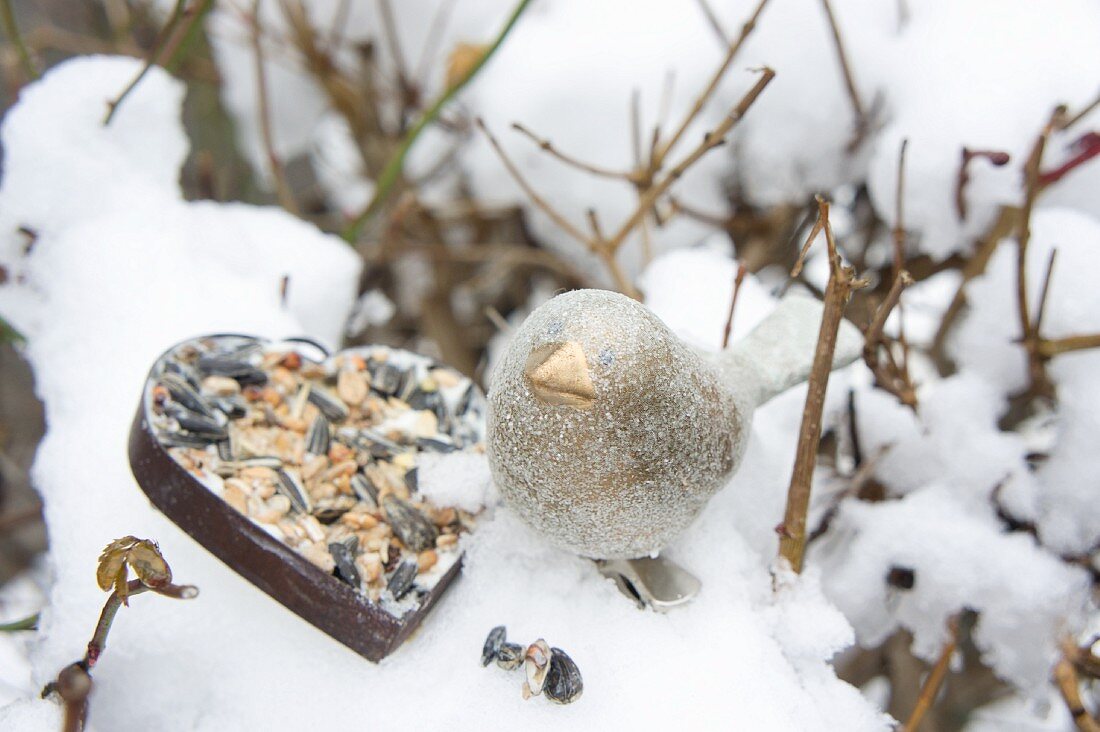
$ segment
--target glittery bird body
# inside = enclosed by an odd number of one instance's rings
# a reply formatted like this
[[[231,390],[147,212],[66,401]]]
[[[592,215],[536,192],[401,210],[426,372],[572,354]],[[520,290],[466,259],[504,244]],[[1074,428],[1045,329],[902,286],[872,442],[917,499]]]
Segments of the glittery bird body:
[[[702,509],[711,495],[728,482],[742,458],[754,407],[807,376],[821,316],[821,305],[808,297],[787,297],[767,320],[732,349],[721,354],[702,354],[683,343],[645,306],[616,292],[581,290],[557,296],[533,312],[515,334],[495,370],[490,388],[487,443],[494,479],[510,507],[551,542],[584,556],[601,559],[630,558],[655,554],[681,533]],[[859,353],[860,339],[854,327],[844,322],[834,365],[850,362]]]

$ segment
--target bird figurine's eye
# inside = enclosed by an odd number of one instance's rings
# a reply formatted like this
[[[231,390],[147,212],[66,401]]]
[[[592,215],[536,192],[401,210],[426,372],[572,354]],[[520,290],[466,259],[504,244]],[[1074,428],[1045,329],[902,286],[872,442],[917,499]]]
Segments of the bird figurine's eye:
[[[557,321],[552,323],[547,327],[546,332],[547,337],[554,338],[560,334],[562,330],[562,323],[559,321]]]
[[[614,352],[609,348],[605,348],[600,351],[598,355],[598,360],[601,366],[605,367],[609,367],[614,364],[615,360]]]

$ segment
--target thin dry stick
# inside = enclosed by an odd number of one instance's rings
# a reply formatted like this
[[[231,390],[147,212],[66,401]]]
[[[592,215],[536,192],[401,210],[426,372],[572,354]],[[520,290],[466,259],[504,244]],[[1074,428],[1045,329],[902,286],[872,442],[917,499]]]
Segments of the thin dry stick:
[[[722,349],[724,350],[728,347],[731,335],[735,308],[744,277],[746,273],[746,267],[743,261],[738,260],[734,279],[731,299],[723,334]]]
[[[825,199],[817,198],[821,227],[815,226],[813,237],[820,228],[825,231],[830,269],[830,274],[824,298],[824,309],[810,376],[793,471],[789,487],[786,509],[781,534],[779,552],[795,572],[801,573],[805,553],[807,512],[809,507],[815,459],[820,440],[825,393],[832,366],[838,332],[845,306],[853,291],[866,285],[866,281],[855,279],[853,269],[842,264],[828,219],[829,207]],[[795,267],[800,270],[802,261],[801,255]]]
[[[1055,666],[1053,674],[1056,685],[1077,728],[1081,732],[1100,732],[1100,723],[1089,713],[1082,700],[1080,694],[1079,680],[1076,668],[1071,660],[1076,651],[1072,643],[1068,641],[1063,644],[1064,652],[1062,657]]]
[[[607,243],[610,248],[616,250],[639,221],[673,183],[681,177],[683,173],[708,152],[725,143],[725,137],[740,120],[775,76],[774,70],[765,66],[761,70],[761,77],[734,108],[714,130],[705,134],[700,145],[664,176],[661,181],[648,188],[640,198],[639,203],[634,212]]]
[[[251,44],[253,49],[258,101],[259,120],[262,143],[267,157],[271,174],[275,184],[277,198],[281,206],[290,213],[297,214],[298,208],[286,179],[284,169],[274,146],[269,99],[263,51],[263,41],[259,15],[261,0],[254,0],[251,15],[249,19]]]
[[[949,638],[935,664],[924,681],[915,706],[903,728],[903,732],[916,732],[927,712],[932,706],[948,672],[951,658],[957,648],[958,628],[958,617],[952,617],[948,622]]]
[[[876,311],[866,332],[863,355],[865,362],[874,375],[876,385],[893,394],[901,403],[915,409],[917,405],[916,390],[910,380],[908,369],[907,344],[902,330],[897,341],[902,347],[903,361],[899,364],[883,332],[886,321],[894,308],[898,306],[900,315],[900,297],[903,289],[914,282],[911,276],[906,270],[901,270],[895,278],[886,298]],[[884,353],[886,357],[886,363],[882,362],[879,356]]]
[[[510,126],[516,131],[524,135],[541,149],[560,161],[579,170],[601,177],[629,180],[631,176],[631,172],[614,170],[587,163],[560,151],[547,139],[539,136],[520,123],[516,122]]]
[[[1065,120],[1061,125],[1061,129],[1067,129],[1073,126],[1082,120],[1082,119],[1100,106],[1100,94],[1094,100],[1087,105],[1079,112],[1072,117]]]
[[[866,342],[864,348],[864,357],[869,360],[878,358],[873,355],[883,340],[883,329],[888,318],[895,306],[899,303],[901,294],[905,287],[913,283],[913,279],[907,271],[903,270],[896,276],[886,297],[877,310],[866,332]]]
[[[712,96],[745,41],[752,32],[768,0],[761,0],[750,17],[743,25],[737,39],[730,45],[722,64],[711,78],[707,86],[694,102],[691,108],[677,129],[667,141],[655,149],[651,164],[654,170],[660,169],[664,160],[692,123]]]
[[[537,193],[520,172],[511,159],[505,152],[497,139],[486,126],[480,117],[475,120],[475,124],[486,136],[494,150],[513,179],[535,206],[544,212],[556,225],[573,238],[586,246],[590,244],[590,239]]]
[[[451,11],[457,3],[451,2],[445,2],[439,4],[432,16],[426,36],[416,65],[415,78],[422,81],[427,79],[434,51],[439,48],[441,36],[448,23]]]
[[[728,34],[722,26],[721,22],[710,5],[706,0],[696,0],[698,6],[717,37],[723,48],[728,48],[730,42]]]
[[[1053,247],[1049,255],[1045,273],[1039,296],[1037,311],[1033,327],[1036,334],[1041,333],[1042,324],[1045,314],[1051,280],[1058,250]]]
[[[1030,316],[1026,273],[1027,251],[1030,239],[1032,210],[1038,193],[1042,158],[1045,146],[1057,123],[1064,116],[1065,110],[1062,106],[1056,108],[1035,143],[1025,164],[1025,194],[1019,222],[1019,232],[1017,238],[1017,302],[1022,342],[1028,357],[1030,382],[1028,392],[1034,395],[1049,395],[1054,389],[1047,376],[1044,360],[1040,352],[1040,337]]]
[[[970,281],[984,272],[999,243],[1016,228],[1020,209],[1013,207],[1002,207],[997,220],[979,243],[974,255],[967,261],[962,270],[962,280],[943,316],[932,343],[930,351],[934,354],[942,354],[948,333],[966,302],[965,292],[966,286]]]
[[[407,94],[412,87],[412,82],[409,75],[405,57],[402,51],[391,4],[388,0],[377,0],[378,7],[382,22],[383,34],[393,61],[398,83],[403,93]]]
[[[961,162],[956,176],[955,191],[955,203],[956,215],[960,221],[965,220],[967,215],[967,205],[965,191],[970,179],[969,168],[971,161],[976,158],[984,158],[996,167],[1002,167],[1010,162],[1010,156],[1007,152],[992,150],[973,150],[963,147],[961,153]]]
[[[1100,334],[1088,334],[1086,335],[1075,335],[1052,339],[1045,339],[1041,341],[1037,349],[1040,356],[1047,359],[1074,351],[1100,348]]]
[[[862,103],[846,53],[841,34],[829,0],[820,0],[829,24],[847,92],[852,106],[855,119],[855,132],[847,148],[849,153],[854,152],[862,142],[868,130],[869,124],[865,108]]]
[[[155,64],[167,65],[172,61],[197,22],[212,6],[214,0],[197,0],[185,6],[186,0],[177,0],[170,19],[158,35],[140,72],[115,99],[107,103],[107,112],[103,121],[104,126],[109,125],[119,107]]]
[[[906,155],[908,144],[908,138],[903,138],[900,146],[896,186],[895,207],[895,222],[892,233],[894,249],[893,277],[897,278],[902,269],[905,255],[906,234],[904,224],[904,191]]]

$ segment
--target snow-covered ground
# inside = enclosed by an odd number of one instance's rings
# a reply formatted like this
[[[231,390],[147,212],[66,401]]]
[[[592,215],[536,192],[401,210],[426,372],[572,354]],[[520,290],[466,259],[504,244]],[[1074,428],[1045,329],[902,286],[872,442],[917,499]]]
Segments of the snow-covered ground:
[[[424,470],[425,490],[461,505],[496,504],[467,543],[464,574],[405,648],[372,666],[265,597],[150,507],[130,475],[124,446],[146,370],[165,347],[196,334],[236,330],[274,338],[303,334],[337,345],[356,300],[361,263],[344,243],[278,209],[183,200],[177,180],[188,145],[179,117],[184,86],[155,68],[104,128],[103,109],[141,66],[132,59],[93,57],[66,62],[26,89],[3,123],[4,169],[0,189],[0,260],[14,280],[0,289],[0,314],[23,332],[50,426],[33,469],[50,533],[49,583],[40,630],[28,645],[4,639],[0,729],[56,729],[59,710],[35,692],[84,649],[104,597],[94,582],[95,557],[108,541],[128,533],[158,539],[178,581],[199,585],[201,596],[185,603],[144,595],[122,610],[94,678],[93,729],[232,729],[369,724],[384,728],[596,728],[889,729],[893,722],[860,691],[837,679],[830,661],[844,648],[876,645],[900,627],[914,634],[913,653],[932,662],[946,641],[948,619],[967,608],[979,614],[973,638],[985,662],[1016,695],[980,711],[971,729],[1063,729],[1069,722],[1048,682],[1061,638],[1094,630],[1098,620],[1087,569],[1062,560],[1094,550],[1098,537],[1100,351],[1058,356],[1049,366],[1060,404],[1045,429],[1003,431],[997,423],[1027,376],[1016,316],[1015,244],[1006,239],[967,291],[970,305],[947,345],[959,371],[946,379],[923,367],[916,412],[877,388],[862,363],[833,374],[826,407],[826,426],[846,430],[846,394],[852,390],[862,445],[889,500],[873,504],[845,497],[800,578],[776,572],[773,563],[806,389],[797,387],[757,411],[743,467],[667,554],[702,578],[704,591],[691,605],[666,615],[638,611],[587,561],[551,548],[497,501],[482,458],[458,455]],[[713,126],[752,82],[744,68],[768,63],[779,75],[738,129],[727,152],[712,153],[676,189],[705,208],[720,212],[732,173],[755,205],[801,205],[811,193],[866,182],[877,215],[892,224],[899,144],[909,138],[905,211],[912,252],[937,258],[970,252],[1003,203],[1019,204],[1022,159],[1056,103],[1078,109],[1095,95],[1100,74],[1100,8],[1086,0],[898,3],[833,0],[859,91],[878,123],[852,154],[853,117],[827,24],[817,5],[774,0],[689,137]],[[631,90],[640,89],[645,130],[657,121],[666,70],[676,71],[667,118],[679,119],[721,59],[722,47],[694,2],[537,0],[510,40],[460,101],[492,127],[525,174],[578,225],[590,205],[611,223],[630,213],[636,194],[623,182],[598,180],[556,163],[507,127],[517,120],[587,161],[619,168],[630,167],[629,112]],[[1100,332],[1100,296],[1093,282],[1100,251],[1099,163],[1083,166],[1045,193],[1034,214],[1027,268],[1034,303],[1052,247],[1059,251],[1044,318],[1044,336]],[[729,246],[687,219],[659,231],[661,255],[646,265],[634,240],[623,256],[652,310],[686,341],[700,348],[719,348],[735,266]],[[335,207],[354,212],[373,186],[349,162],[348,140],[313,81],[295,65],[269,60],[275,142],[281,155],[309,154]],[[499,623],[517,640],[543,638],[569,652],[584,674],[585,696],[568,708],[522,700],[516,676],[477,664],[483,638]],[[252,55],[236,4],[221,3],[207,23],[243,149],[263,172]],[[525,202],[483,139],[462,143],[459,166],[480,200]],[[927,343],[958,283],[947,271],[906,292],[912,342]],[[458,40],[484,40],[512,5],[504,0],[467,0],[428,57],[437,62]],[[778,276],[767,270],[743,283],[732,333],[739,338],[774,307]],[[965,221],[955,212],[954,183],[962,147],[1010,152],[1008,167],[972,162]],[[404,48],[420,49],[437,0],[395,3]],[[583,265],[586,256],[532,207],[534,234]],[[348,43],[372,37],[376,12],[356,3],[344,26]],[[830,470],[817,471],[814,519],[843,487]],[[727,32],[736,33],[756,2],[714,4]],[[1066,158],[1073,135],[1053,135],[1045,169]],[[992,498],[1016,519],[1034,524],[1036,533],[1007,533]],[[427,167],[446,140],[427,138],[409,162]],[[912,589],[888,586],[891,568],[912,570]],[[1041,438],[1054,446],[1038,469],[1027,460]],[[340,2],[309,3],[315,18],[335,18]],[[824,259],[815,252],[809,279],[820,281]],[[38,234],[29,255],[21,227]],[[264,25],[279,29],[276,3]],[[1095,110],[1077,129],[1100,122]]]

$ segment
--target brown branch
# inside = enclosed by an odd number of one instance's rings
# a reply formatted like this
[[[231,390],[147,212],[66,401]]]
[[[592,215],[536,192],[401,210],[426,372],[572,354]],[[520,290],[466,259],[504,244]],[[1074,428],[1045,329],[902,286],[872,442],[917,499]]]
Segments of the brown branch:
[[[691,108],[677,129],[669,139],[655,149],[651,161],[651,165],[654,170],[659,170],[662,166],[663,162],[673,148],[678,142],[712,96],[745,41],[752,32],[768,0],[760,0],[750,18],[743,24],[739,36],[729,47],[722,63],[710,80],[707,86],[694,102]]]
[[[860,98],[851,67],[848,61],[840,30],[838,25],[829,0],[821,0],[832,34],[847,93],[855,116],[855,132],[847,147],[849,153],[854,152],[860,145],[864,139],[869,129],[869,120],[864,106]]]
[[[439,47],[443,32],[449,20],[451,12],[456,4],[452,2],[439,3],[433,14],[429,24],[429,29],[427,33],[416,65],[415,78],[423,81],[427,79],[431,61],[431,52]]]
[[[740,120],[775,76],[775,71],[765,66],[761,71],[761,77],[715,129],[705,134],[700,144],[658,182],[646,190],[634,212],[612,237],[608,242],[609,249],[617,250],[629,233],[656,202],[659,197],[694,164],[709,151],[724,144],[725,137]]]
[[[1081,732],[1100,732],[1100,723],[1089,712],[1082,701],[1077,670],[1071,659],[1076,655],[1077,649],[1074,644],[1067,640],[1063,645],[1063,656],[1055,665],[1053,674],[1055,683],[1077,728]]]
[[[761,77],[716,128],[705,135],[699,145],[658,181],[645,183],[634,181],[639,190],[639,200],[635,209],[610,237],[604,237],[601,231],[595,231],[591,237],[587,236],[542,198],[525,179],[480,118],[475,123],[485,133],[490,143],[512,177],[532,202],[566,233],[587,247],[602,260],[620,290],[630,296],[640,300],[640,294],[623,271],[617,260],[617,253],[631,232],[643,222],[647,214],[651,212],[659,200],[683,174],[709,151],[724,144],[726,135],[741,119],[774,77],[776,72],[766,67],[761,70]]]
[[[1050,119],[1036,139],[1025,165],[1025,195],[1020,217],[1017,241],[1016,281],[1017,287],[1017,306],[1021,332],[1021,340],[1028,357],[1030,385],[1024,394],[1034,396],[1050,396],[1054,389],[1046,372],[1044,359],[1040,351],[1040,339],[1030,315],[1026,274],[1027,253],[1031,232],[1031,218],[1036,198],[1040,190],[1040,176],[1042,157],[1047,141],[1066,111],[1060,105],[1052,113]]]
[[[377,0],[377,3],[383,31],[383,36],[393,62],[402,103],[402,112],[405,112],[414,105],[416,96],[414,83],[409,74],[405,58],[400,42],[392,7],[389,0]]]
[[[957,218],[961,221],[966,220],[968,209],[965,195],[965,191],[970,180],[969,169],[970,162],[976,158],[982,158],[987,160],[996,167],[1002,167],[1010,162],[1010,156],[1007,152],[992,150],[971,150],[963,146],[961,153],[961,162],[956,176],[955,191],[955,205]]]
[[[1045,314],[1051,280],[1058,250],[1055,246],[1050,252],[1044,277],[1039,296],[1037,311],[1033,328],[1034,332],[1038,334],[1041,333],[1042,324]]]
[[[999,243],[1015,229],[1020,212],[1018,208],[1005,206],[1001,208],[998,218],[979,244],[974,254],[961,269],[962,279],[952,299],[942,317],[930,349],[934,357],[942,358],[947,336],[952,326],[966,303],[965,288],[970,281],[983,274]]]
[[[1037,350],[1038,354],[1045,359],[1070,352],[1095,348],[1100,348],[1100,334],[1089,334],[1085,335],[1075,335],[1052,339],[1044,339],[1040,341]]]
[[[1079,122],[1085,117],[1100,106],[1100,93],[1096,98],[1075,115],[1063,121],[1061,125],[1061,129],[1067,129],[1073,126]]]
[[[914,281],[906,270],[901,270],[897,275],[885,299],[876,311],[866,332],[863,354],[864,361],[875,377],[876,385],[891,393],[902,403],[912,408],[917,406],[916,391],[909,377],[907,359],[899,365],[894,357],[889,344],[884,337],[884,326],[892,310],[899,305],[901,292]],[[885,353],[888,363],[883,363],[880,358],[880,353]],[[899,342],[905,343],[899,337]]]
[[[779,553],[795,572],[801,572],[806,546],[806,522],[810,499],[815,460],[821,435],[824,402],[827,385],[832,366],[838,332],[845,306],[854,290],[867,285],[866,281],[857,280],[853,269],[842,264],[828,219],[829,209],[828,202],[818,197],[819,219],[826,236],[830,269],[830,274],[825,294],[823,314],[809,380],[806,401],[803,412],[795,461],[789,488],[779,547]]]
[[[250,40],[254,55],[260,128],[262,144],[269,163],[270,172],[274,181],[278,201],[285,210],[293,214],[298,215],[298,208],[286,179],[284,169],[275,149],[271,121],[271,114],[263,50],[263,41],[259,15],[261,0],[254,0],[249,20],[250,32]]]
[[[589,238],[537,193],[532,186],[528,183],[509,156],[505,152],[497,139],[490,131],[480,116],[474,121],[478,128],[483,132],[508,172],[513,179],[535,206],[545,213],[554,223],[566,233],[580,243],[589,246],[590,242]]]
[[[732,221],[729,216],[724,216],[706,212],[686,204],[678,199],[674,196],[670,196],[669,199],[673,215],[684,214],[689,218],[700,222],[721,230],[728,230]]]
[[[104,126],[109,125],[118,108],[154,65],[170,63],[197,22],[212,6],[213,0],[197,0],[185,6],[186,0],[177,0],[169,20],[161,30],[147,56],[146,61],[139,73],[116,98],[107,102],[107,112],[103,121]]]
[[[528,138],[541,149],[565,164],[576,168],[582,171],[601,177],[625,180],[631,180],[631,172],[613,170],[583,162],[558,150],[548,139],[542,138],[518,122],[514,122],[511,127]]]
[[[738,260],[734,279],[731,299],[723,334],[722,349],[725,350],[729,344],[732,330],[735,308],[744,277],[746,273],[746,267],[743,261]]]
[[[951,658],[957,648],[958,638],[958,619],[956,615],[948,620],[949,638],[935,664],[927,676],[923,684],[915,706],[903,728],[904,732],[916,732],[928,711],[933,705],[949,669]]]
[[[903,138],[900,145],[895,197],[895,222],[892,232],[892,237],[894,248],[893,276],[896,280],[902,269],[905,257],[906,233],[904,222],[904,196],[905,166],[908,143],[908,138]]]
[[[730,42],[729,35],[723,27],[720,20],[717,16],[707,0],[695,0],[704,16],[723,48],[728,48]]]

